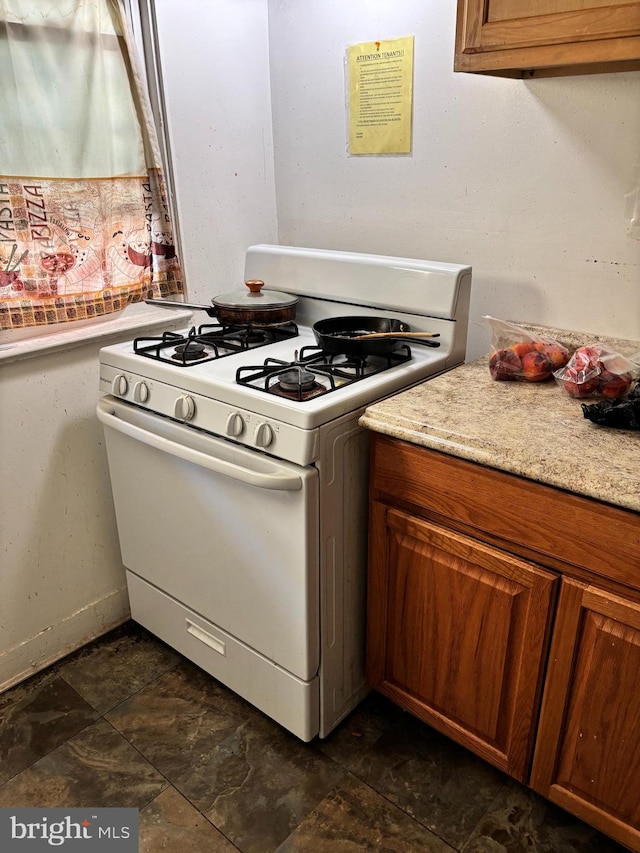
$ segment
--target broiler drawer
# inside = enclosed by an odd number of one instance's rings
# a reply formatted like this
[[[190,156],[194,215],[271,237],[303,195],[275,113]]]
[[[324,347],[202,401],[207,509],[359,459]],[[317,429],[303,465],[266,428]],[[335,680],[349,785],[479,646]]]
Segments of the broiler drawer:
[[[496,543],[543,563],[563,569],[572,565],[640,590],[640,516],[635,513],[513,475],[379,434],[374,434],[372,445],[373,480],[372,497],[385,502],[411,508],[414,513],[445,523],[455,522],[465,531],[471,533],[475,530],[494,538]]]
[[[127,578],[132,618],[197,665],[306,742],[314,738],[319,729],[319,681],[317,676],[308,682],[300,680],[177,601],[128,570]]]

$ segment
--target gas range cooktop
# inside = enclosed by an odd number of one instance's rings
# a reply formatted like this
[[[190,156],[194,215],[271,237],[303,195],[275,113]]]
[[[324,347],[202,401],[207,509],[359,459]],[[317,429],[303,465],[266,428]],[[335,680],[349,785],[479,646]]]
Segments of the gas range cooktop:
[[[184,351],[174,352],[184,341],[195,340],[199,332],[192,336],[190,327],[160,336],[160,342],[143,339],[104,347],[101,351],[101,387],[103,391],[162,414],[174,416],[176,398],[188,396],[193,399],[195,416],[189,419],[191,425],[208,429],[205,400],[213,400],[235,410],[273,419],[304,429],[312,429],[335,418],[358,409],[447,368],[448,348],[428,349],[412,344],[395,351],[391,357],[370,357],[365,361],[325,353],[318,347],[312,328],[300,324],[295,334],[233,350],[213,359],[206,343],[204,357],[188,361],[188,366],[182,363]]]
[[[237,367],[235,376],[238,384],[301,403],[321,395],[335,391],[412,360],[412,352],[408,345],[400,343],[397,349],[384,356],[372,354],[354,357],[345,354],[325,351],[321,346],[307,345],[292,349],[288,358],[267,357],[260,361],[256,352],[255,363]],[[157,336],[136,338],[133,342],[133,351],[137,355],[175,367],[190,368],[250,350],[256,350],[279,341],[291,342],[292,348],[297,346],[301,331],[295,323],[286,323],[279,326],[257,326],[235,327],[218,324],[206,324],[192,327],[186,332],[167,331]]]
[[[268,450],[296,462],[308,452],[283,450],[286,437],[297,447],[316,446],[312,431],[345,416],[357,418],[366,406],[464,362],[471,276],[470,267],[412,259],[259,244],[248,248],[245,259],[244,280],[258,279],[298,299],[294,323],[274,328],[251,328],[247,340],[238,335],[238,330],[206,322],[207,308],[200,319],[204,326],[193,326],[159,336],[159,340],[143,339],[105,346],[100,353],[100,393],[198,429],[261,448],[266,433],[274,437]],[[437,333],[440,348],[429,348],[416,342],[392,349],[392,355],[369,357],[365,362],[339,354],[328,355],[320,350],[312,328],[318,321],[348,316],[390,318],[405,324],[411,331]]]

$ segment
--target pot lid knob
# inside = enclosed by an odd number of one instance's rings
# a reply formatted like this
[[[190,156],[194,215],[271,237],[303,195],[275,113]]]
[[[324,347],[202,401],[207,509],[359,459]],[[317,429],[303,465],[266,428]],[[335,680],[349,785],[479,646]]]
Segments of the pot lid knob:
[[[248,287],[252,294],[259,294],[261,290],[264,285],[264,281],[257,279],[253,279],[251,280],[245,281],[245,285]]]

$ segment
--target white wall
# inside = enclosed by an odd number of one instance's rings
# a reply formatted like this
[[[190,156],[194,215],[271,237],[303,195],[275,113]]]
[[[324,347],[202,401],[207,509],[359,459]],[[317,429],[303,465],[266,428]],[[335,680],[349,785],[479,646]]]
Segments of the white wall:
[[[0,365],[0,480],[2,484],[0,632],[0,688],[28,675],[127,618],[129,611],[114,515],[102,430],[95,415],[99,379],[98,342],[67,351]]]
[[[246,246],[259,242],[277,243],[266,0],[218,0],[214,3],[204,3],[200,0],[155,0],[155,4],[169,136],[172,150],[182,245],[182,258],[190,301],[209,303],[213,297],[242,287]]]
[[[640,181],[640,72],[552,78],[525,81],[452,73],[456,4],[430,0],[268,0],[279,243],[402,255],[469,264],[474,268],[468,357],[478,356],[489,348],[488,330],[479,320],[483,314],[640,340],[640,241],[629,236],[630,213],[626,197]],[[349,43],[415,35],[414,127],[412,156],[352,157],[347,155],[343,56]]]
[[[0,521],[0,690],[22,679],[126,619],[129,611],[116,527],[102,430],[95,415],[99,379],[98,342],[65,352],[0,364],[0,477],[1,488]],[[170,131],[174,148],[184,252],[190,299],[200,302],[241,286],[246,246],[258,242],[277,242],[268,62],[266,0],[218,0],[212,5],[190,0],[156,0]]]

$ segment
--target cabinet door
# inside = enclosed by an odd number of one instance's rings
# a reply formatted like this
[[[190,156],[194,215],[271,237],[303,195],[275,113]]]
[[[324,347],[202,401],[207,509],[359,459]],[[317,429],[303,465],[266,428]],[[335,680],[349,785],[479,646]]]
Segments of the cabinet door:
[[[637,852],[640,846],[640,606],[572,580],[563,580],[550,655],[550,663],[544,694],[539,732],[537,737],[531,785],[544,796]]]
[[[459,0],[455,70],[510,74],[514,76],[532,76],[537,73],[551,74],[630,69],[640,67],[640,2],[636,0],[531,0],[525,4],[520,0]]]
[[[414,714],[512,776],[524,781],[529,767],[551,603],[556,577],[543,569],[488,546],[374,501],[371,508],[367,671],[371,685]]]

